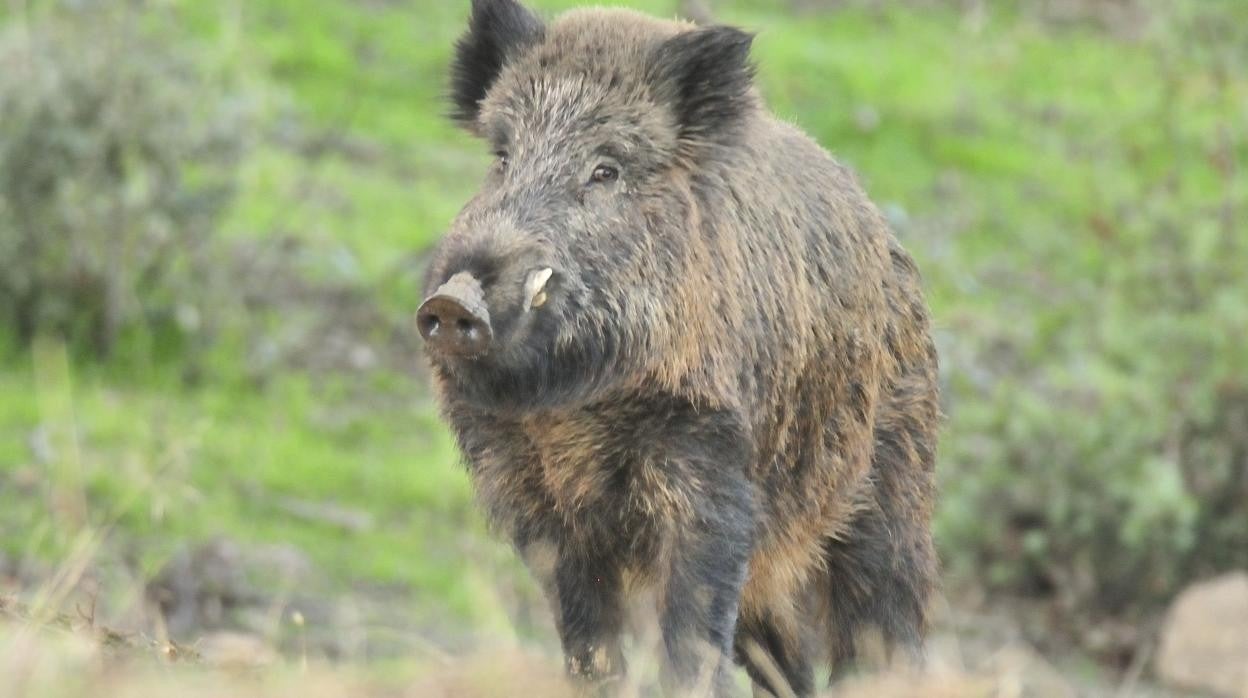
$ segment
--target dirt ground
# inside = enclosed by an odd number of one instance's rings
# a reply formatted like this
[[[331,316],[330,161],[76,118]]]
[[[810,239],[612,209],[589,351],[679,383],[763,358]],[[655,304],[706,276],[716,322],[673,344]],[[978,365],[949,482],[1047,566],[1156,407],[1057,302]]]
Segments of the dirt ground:
[[[17,698],[51,696],[271,695],[452,696],[571,695],[561,677],[557,643],[540,599],[518,591],[507,601],[513,632],[484,635],[421,616],[395,590],[333,590],[298,550],[289,546],[249,547],[229,540],[217,540],[182,552],[126,601],[101,601],[101,586],[118,575],[89,564],[78,570],[56,570],[38,584],[37,571],[8,569],[8,593],[0,596],[0,694]],[[1104,696],[1180,697],[1153,682],[1146,662],[1114,672],[1078,650],[1063,648],[1058,637],[1043,638],[1043,607],[984,605],[974,599],[941,598],[934,603],[935,630],[929,640],[927,665],[922,672],[863,673],[828,689],[831,696],[991,696],[995,697]],[[636,647],[630,664],[637,669],[623,695],[654,696],[654,663]]]

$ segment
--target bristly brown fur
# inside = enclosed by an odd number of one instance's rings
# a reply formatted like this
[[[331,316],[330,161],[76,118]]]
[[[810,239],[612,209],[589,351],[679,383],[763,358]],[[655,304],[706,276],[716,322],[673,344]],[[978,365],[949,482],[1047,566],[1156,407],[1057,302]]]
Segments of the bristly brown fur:
[[[476,0],[469,33],[461,40],[454,87],[461,122],[504,154],[442,242],[428,270],[427,290],[466,270],[483,284],[496,339],[490,355],[469,362],[430,354],[436,389],[491,521],[514,541],[549,594],[571,673],[592,681],[624,671],[619,642],[625,597],[641,586],[657,590],[668,688],[691,691],[709,670],[712,692],[727,692],[725,656],[743,662],[760,690],[814,692],[813,663],[824,658],[839,672],[868,653],[869,641],[918,659],[937,570],[930,529],[938,425],[937,362],[917,269],[853,177],[805,134],[771,116],[751,84],[750,35],[733,29],[664,21],[621,10],[574,10],[545,25],[511,0]],[[520,310],[524,274],[542,266],[554,269],[545,306],[531,313]],[[598,184],[589,175],[604,162],[618,170],[618,179]],[[476,47],[506,47],[477,61]]]

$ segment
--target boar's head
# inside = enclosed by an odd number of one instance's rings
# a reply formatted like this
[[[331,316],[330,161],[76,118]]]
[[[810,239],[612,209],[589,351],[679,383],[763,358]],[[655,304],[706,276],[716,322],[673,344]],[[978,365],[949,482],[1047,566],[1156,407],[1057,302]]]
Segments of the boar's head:
[[[696,252],[701,234],[700,187],[715,186],[728,152],[756,103],[748,55],[752,36],[735,29],[664,22],[621,10],[575,10],[548,25],[514,0],[474,0],[469,28],[457,44],[450,78],[454,120],[489,145],[495,157],[479,191],[465,206],[432,256],[416,320],[435,372],[449,392],[483,408],[501,410],[556,406],[583,401],[665,359],[675,337],[690,330],[681,316],[710,310],[674,300],[694,264],[707,265]]]

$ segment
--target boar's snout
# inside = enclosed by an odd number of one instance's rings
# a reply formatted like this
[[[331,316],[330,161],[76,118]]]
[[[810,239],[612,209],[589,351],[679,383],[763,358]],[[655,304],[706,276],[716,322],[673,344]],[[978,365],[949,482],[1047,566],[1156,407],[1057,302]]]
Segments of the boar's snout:
[[[477,279],[466,271],[452,277],[421,304],[417,312],[417,323],[420,333],[433,352],[451,356],[464,357],[478,356],[487,352],[493,339],[493,333],[481,285]]]

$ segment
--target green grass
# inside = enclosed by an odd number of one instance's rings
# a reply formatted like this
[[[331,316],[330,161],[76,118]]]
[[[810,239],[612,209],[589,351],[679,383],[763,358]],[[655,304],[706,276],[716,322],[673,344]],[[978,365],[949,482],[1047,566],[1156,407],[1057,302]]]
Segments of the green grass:
[[[171,380],[117,380],[106,371],[70,369],[54,345],[27,371],[15,360],[0,378],[0,457],[10,478],[34,480],[23,487],[5,482],[0,519],[0,539],[12,555],[33,552],[54,558],[65,551],[77,523],[114,528],[116,533],[135,544],[149,573],[165,560],[179,542],[221,535],[247,540],[291,541],[305,550],[340,583],[363,580],[417,587],[465,613],[470,610],[469,599],[459,594],[470,560],[463,556],[463,536],[482,535],[479,519],[468,505],[468,484],[449,441],[427,400],[413,399],[409,379],[377,376],[374,396],[366,402],[346,380],[287,376],[261,390],[245,384],[186,390]],[[277,503],[291,499],[309,503],[328,503],[371,515],[376,524],[361,531],[293,516]],[[70,512],[57,513],[57,500],[85,491],[89,516],[80,522]],[[33,435],[45,444],[34,455],[25,441]]]
[[[1128,269],[1116,261],[1149,253],[1142,217],[1193,221],[1198,255],[1218,257],[1217,230],[1203,215],[1231,191],[1248,189],[1245,170],[1226,177],[1212,157],[1218,128],[1231,129],[1234,153],[1247,162],[1248,86],[1242,71],[1218,81],[1207,59],[1165,42],[1119,40],[1085,27],[1053,31],[1009,10],[994,11],[981,28],[948,11],[847,11],[799,18],[774,12],[775,2],[722,2],[723,19],[760,30],[755,51],[762,87],[778,115],[797,123],[857,169],[875,199],[914,223],[899,230],[924,267],[940,332],[1025,340],[1023,362],[1042,362],[1084,350],[1131,352],[1109,322],[1090,334],[1075,319],[1091,305],[1139,304],[1114,294]],[[448,437],[416,379],[385,374],[324,377],[291,372],[257,386],[226,342],[212,355],[210,380],[198,388],[183,387],[175,366],[138,370],[62,361],[54,344],[43,356],[9,347],[0,366],[0,545],[10,553],[54,557],[64,550],[66,513],[51,505],[58,492],[84,486],[94,523],[114,522],[113,537],[132,542],[152,569],[181,541],[222,534],[248,540],[293,541],[344,584],[363,581],[402,584],[431,605],[473,618],[481,562],[462,552],[483,530]],[[172,2],[181,30],[254,101],[264,136],[243,169],[241,195],[224,226],[233,238],[293,235],[318,252],[310,276],[366,287],[395,318],[411,312],[418,291],[404,261],[432,244],[474,190],[486,163],[485,149],[448,124],[441,99],[448,52],[466,12],[467,2],[342,2],[335,0],[255,0],[220,2]],[[335,503],[372,514],[377,523],[370,531],[350,532],[293,518],[270,503],[283,497]],[[958,506],[976,496],[970,488],[942,514],[942,531],[956,537],[977,522]],[[39,463],[27,442],[44,424],[55,455]],[[950,376],[955,394],[970,399],[985,392],[963,371]],[[1242,315],[1229,295],[1221,316],[1229,332],[1242,332]],[[675,3],[649,0],[631,6],[671,16]],[[534,1],[546,14],[581,3]],[[1228,5],[1227,15],[1248,23],[1248,12]],[[1110,364],[1091,368],[1128,383]],[[312,156],[317,142],[343,143]]]

